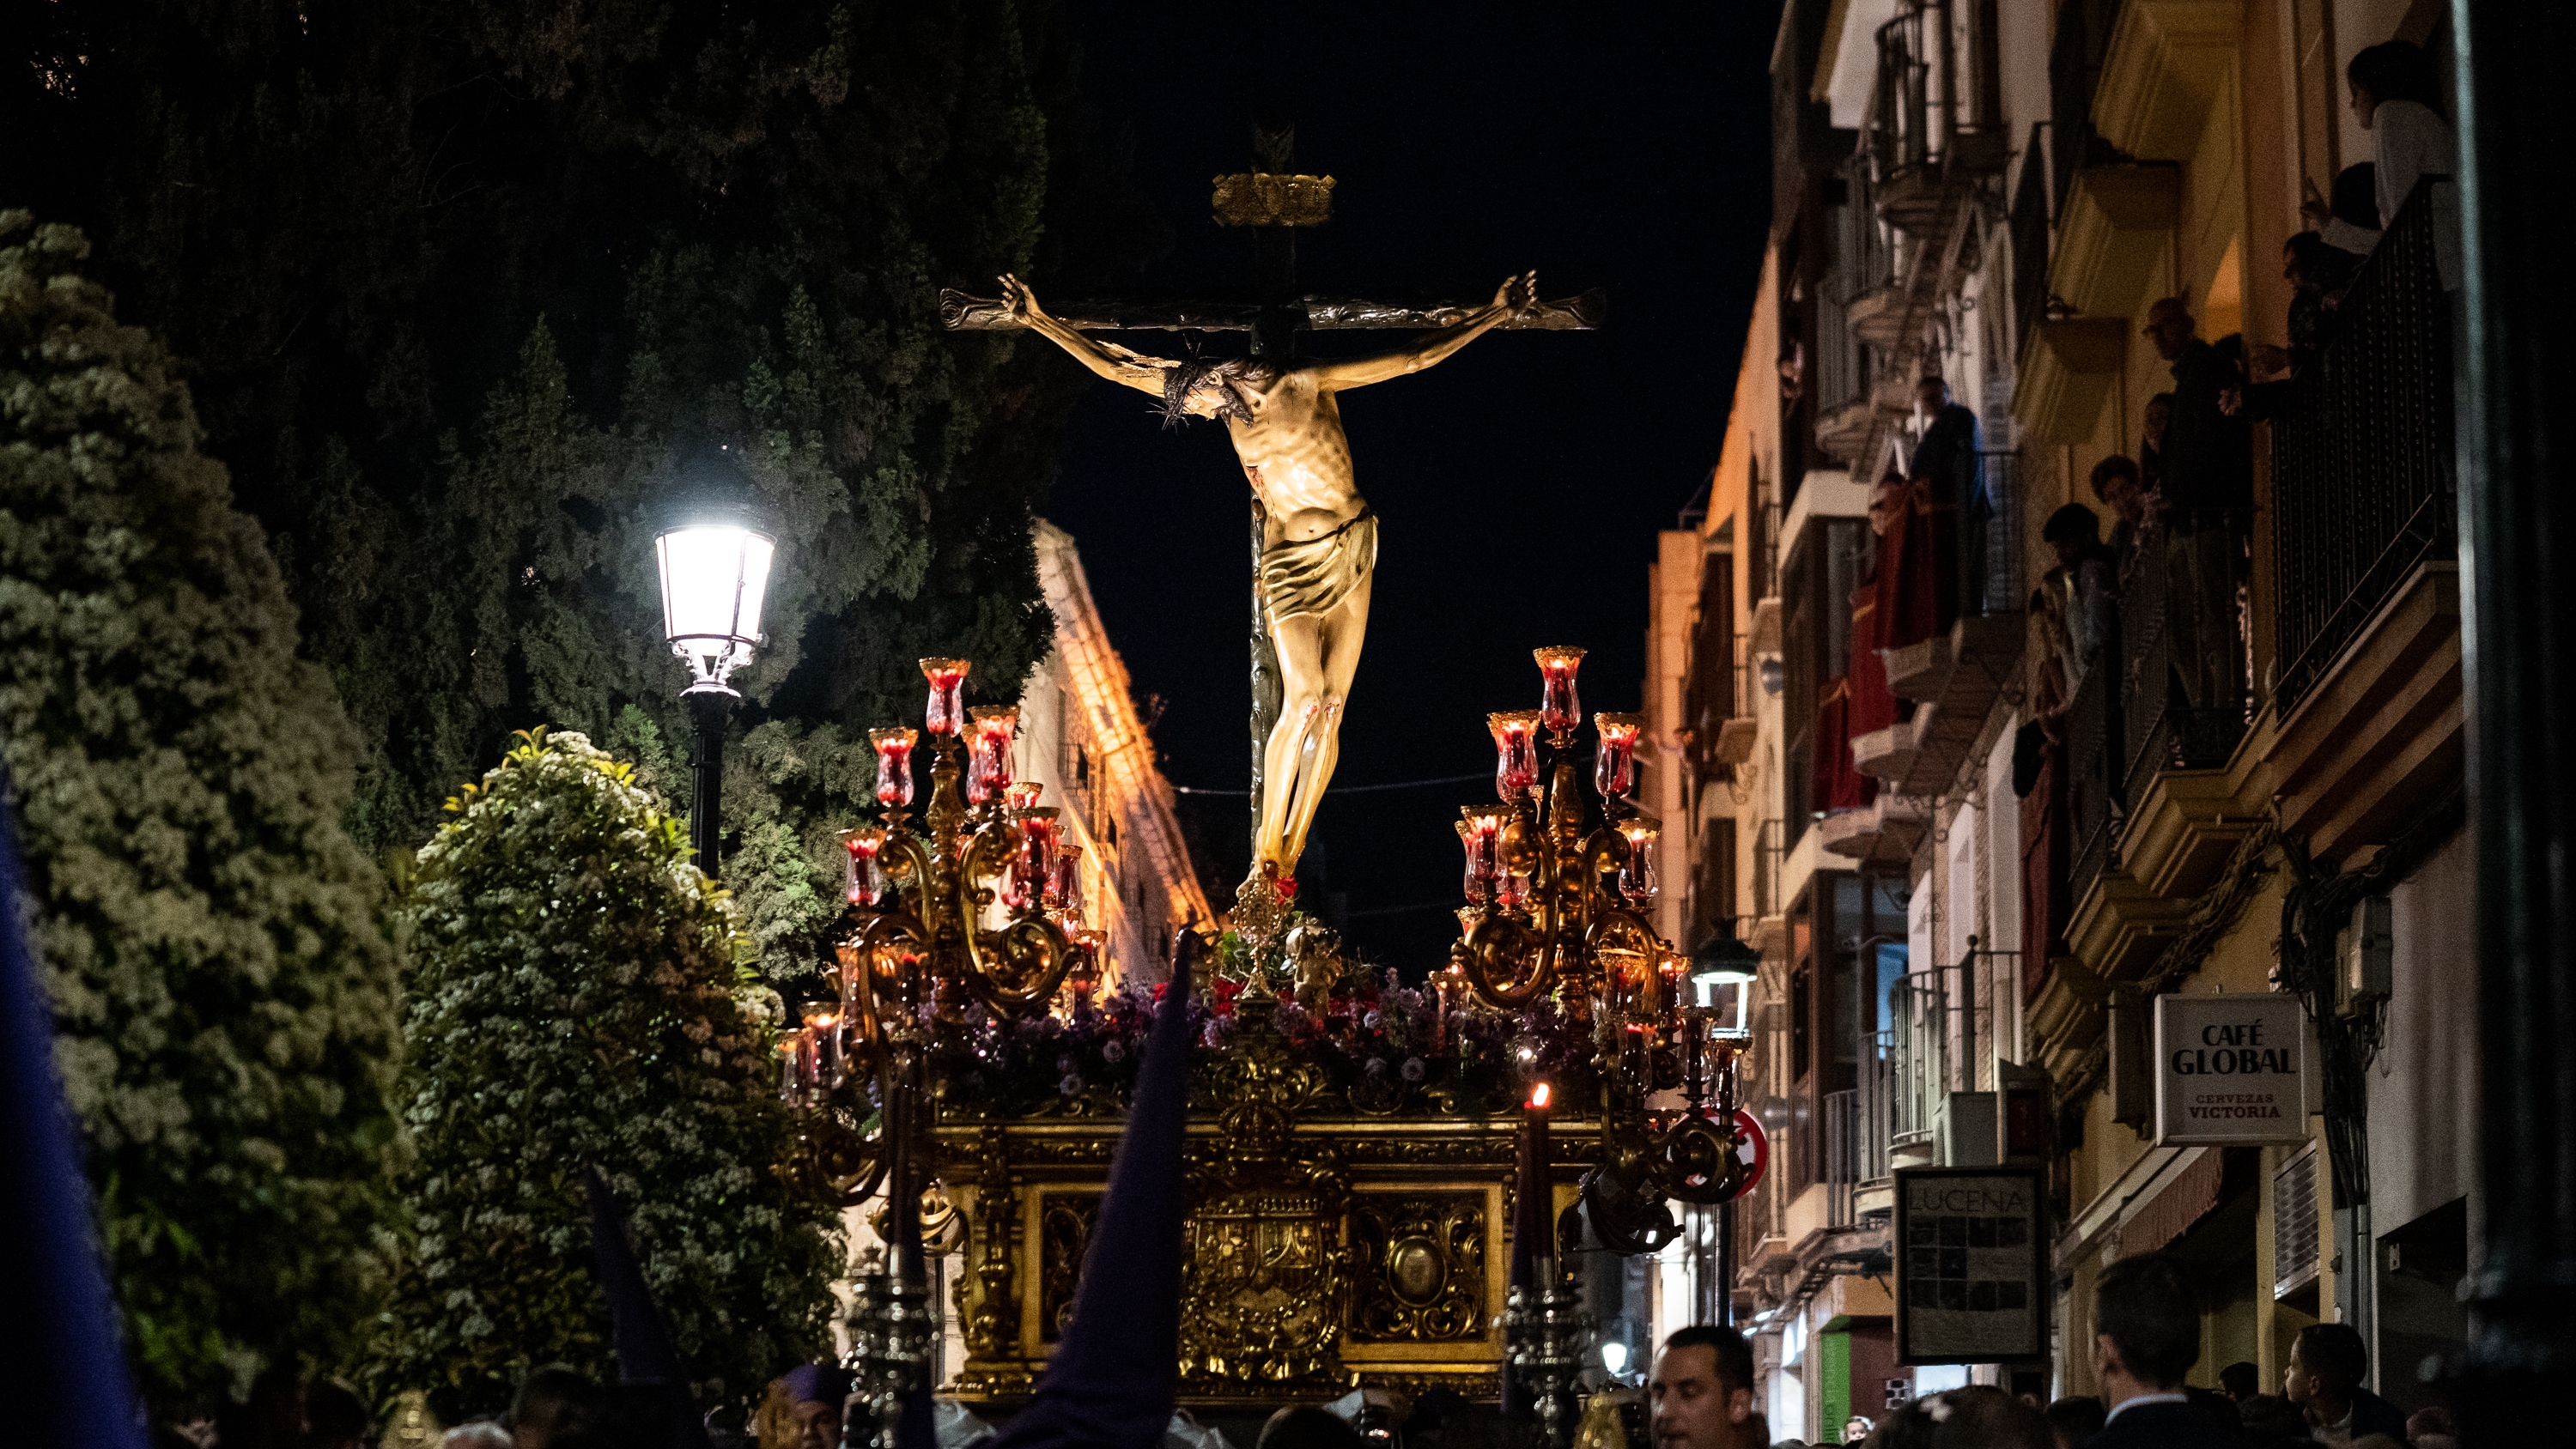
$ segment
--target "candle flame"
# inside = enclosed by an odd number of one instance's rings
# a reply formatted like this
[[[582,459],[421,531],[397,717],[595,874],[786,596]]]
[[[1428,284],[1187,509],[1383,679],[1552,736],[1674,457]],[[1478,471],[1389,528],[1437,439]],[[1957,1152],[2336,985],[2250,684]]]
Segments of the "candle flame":
[[[1550,1106],[1552,1091],[1551,1085],[1544,1081],[1534,1084],[1528,1105],[1531,1109],[1544,1110]]]

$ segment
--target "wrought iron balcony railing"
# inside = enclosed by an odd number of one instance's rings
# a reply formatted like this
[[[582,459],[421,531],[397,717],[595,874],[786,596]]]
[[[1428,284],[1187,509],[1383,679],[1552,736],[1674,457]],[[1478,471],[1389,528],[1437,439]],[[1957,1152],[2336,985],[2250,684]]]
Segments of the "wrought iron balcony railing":
[[[2334,316],[2335,334],[2319,358],[2290,382],[2291,405],[2274,419],[2272,432],[2276,511],[2274,550],[2279,668],[2274,698],[2285,713],[2307,695],[2378,610],[2422,563],[2457,556],[2450,314],[2435,263],[2436,218],[2429,180],[2406,203],[2343,296]]]
[[[2223,765],[2247,729],[2249,663],[2237,597],[2244,580],[2250,520],[2238,511],[2206,510],[2168,514],[2163,525],[2143,534],[2124,570],[2120,603],[2120,702],[2124,733],[2124,799],[2133,804],[2143,799],[2157,772]]]

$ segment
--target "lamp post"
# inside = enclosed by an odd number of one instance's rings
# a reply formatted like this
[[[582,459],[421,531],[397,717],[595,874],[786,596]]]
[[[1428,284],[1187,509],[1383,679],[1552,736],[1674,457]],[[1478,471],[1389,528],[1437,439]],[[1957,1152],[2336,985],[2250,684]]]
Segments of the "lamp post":
[[[1761,954],[1738,938],[1729,920],[1693,953],[1690,975],[1704,1006],[1716,1007],[1715,995],[1719,988],[1732,988],[1736,1003],[1731,1033],[1741,1035],[1749,1032],[1749,999],[1760,968]],[[1733,1289],[1736,1270],[1735,1199],[1731,1197],[1718,1205],[1716,1280],[1719,1288],[1714,1320],[1721,1326],[1733,1326]],[[1731,1114],[1734,1103],[1732,1091],[1722,1094],[1723,1107]]]
[[[691,681],[682,694],[694,725],[692,839],[696,865],[711,878],[718,873],[723,735],[733,705],[740,697],[728,681],[762,641],[761,615],[776,544],[771,534],[759,525],[744,499],[748,489],[722,451],[691,471],[711,475],[732,497],[696,497],[679,507],[655,540],[667,642],[690,669]]]

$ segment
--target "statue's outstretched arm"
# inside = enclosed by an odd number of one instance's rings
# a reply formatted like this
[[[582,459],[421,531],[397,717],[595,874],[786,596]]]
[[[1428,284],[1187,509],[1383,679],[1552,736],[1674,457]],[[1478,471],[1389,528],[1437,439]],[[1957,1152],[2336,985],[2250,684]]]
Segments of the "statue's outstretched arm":
[[[1317,385],[1327,390],[1341,391],[1417,372],[1442,361],[1491,328],[1528,307],[1536,297],[1534,271],[1504,280],[1491,304],[1470,313],[1453,326],[1420,338],[1413,346],[1374,357],[1317,365],[1313,370]]]
[[[1011,315],[1035,332],[1051,340],[1100,377],[1159,397],[1163,394],[1165,371],[1173,364],[1139,354],[1123,347],[1101,343],[1049,316],[1039,306],[1032,292],[1011,273],[1000,276],[1004,301]]]

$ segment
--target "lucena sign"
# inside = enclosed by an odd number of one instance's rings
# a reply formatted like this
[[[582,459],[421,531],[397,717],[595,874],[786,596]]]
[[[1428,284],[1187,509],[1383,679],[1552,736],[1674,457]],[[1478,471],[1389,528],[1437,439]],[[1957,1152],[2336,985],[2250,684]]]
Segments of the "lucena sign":
[[[2297,997],[2272,994],[2172,995],[2156,997],[2154,1024],[2158,1145],[2293,1143],[2307,1140],[2307,1032],[2301,1002]]]

